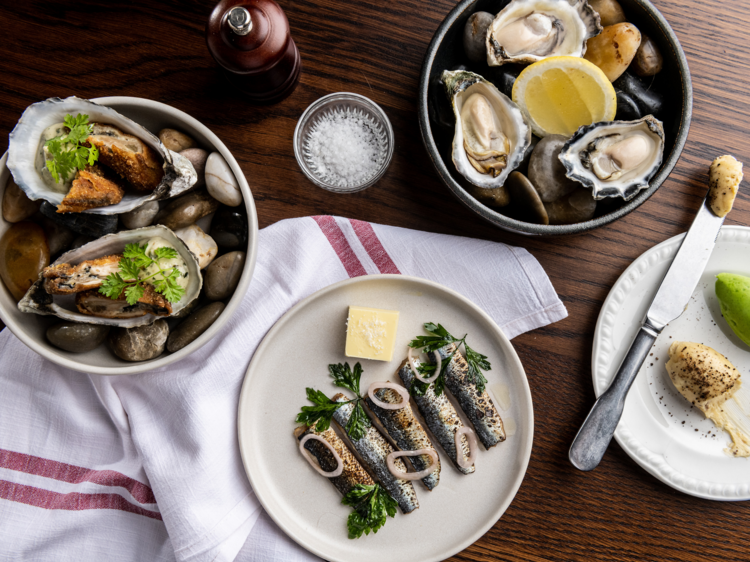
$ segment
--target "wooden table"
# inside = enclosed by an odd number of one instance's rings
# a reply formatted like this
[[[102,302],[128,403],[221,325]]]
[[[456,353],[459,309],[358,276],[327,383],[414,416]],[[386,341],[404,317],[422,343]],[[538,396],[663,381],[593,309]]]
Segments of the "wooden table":
[[[417,85],[424,54],[434,31],[455,3],[448,0],[373,2],[365,0],[281,0],[303,59],[300,87],[282,103],[263,109],[248,104],[221,79],[204,43],[204,25],[214,3],[210,0],[60,1],[4,2],[0,10],[4,37],[0,45],[0,131],[8,134],[27,105],[47,97],[128,95],[154,99],[184,110],[211,128],[227,145],[242,166],[255,197],[261,228],[286,218],[328,213],[422,230],[482,238],[527,248],[542,263],[570,314],[567,319],[513,340],[528,375],[535,407],[535,443],[526,478],[510,508],[492,530],[453,560],[555,561],[572,560],[663,561],[750,560],[750,504],[705,501],[678,493],[646,473],[613,442],[596,472],[583,474],[568,463],[567,449],[594,400],[590,368],[592,336],[602,302],[616,279],[635,258],[653,245],[687,229],[705,193],[708,165],[714,157],[728,152],[750,164],[750,40],[750,1],[653,0],[679,36],[691,67],[695,97],[692,126],[685,152],[670,178],[652,198],[624,219],[585,235],[558,239],[536,239],[510,234],[483,223],[460,204],[440,182],[424,149],[417,124]],[[312,185],[299,170],[292,151],[292,135],[298,117],[309,104],[327,93],[347,90],[365,95],[384,107],[395,129],[396,151],[386,176],[372,188],[354,195],[334,195]],[[750,187],[746,181],[727,223],[750,225]]]

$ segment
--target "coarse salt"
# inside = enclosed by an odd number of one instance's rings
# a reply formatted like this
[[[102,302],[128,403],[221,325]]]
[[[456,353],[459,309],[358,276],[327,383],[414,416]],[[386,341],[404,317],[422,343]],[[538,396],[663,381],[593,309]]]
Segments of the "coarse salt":
[[[325,113],[317,119],[306,140],[305,150],[306,160],[315,173],[322,181],[340,187],[351,187],[363,184],[377,173],[383,162],[385,150],[385,135],[380,126],[368,115],[359,110],[344,110],[337,109]]]

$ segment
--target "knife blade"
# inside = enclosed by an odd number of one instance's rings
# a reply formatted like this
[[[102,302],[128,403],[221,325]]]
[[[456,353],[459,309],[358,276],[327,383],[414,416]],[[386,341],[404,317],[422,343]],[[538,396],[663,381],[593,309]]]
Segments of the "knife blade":
[[[569,460],[578,470],[592,471],[600,462],[610,442],[622,414],[626,396],[653,344],[667,323],[679,317],[686,308],[709,260],[724,219],[711,212],[707,194],[696,216],[646,313],[639,330],[609,387],[596,401],[569,449]]]

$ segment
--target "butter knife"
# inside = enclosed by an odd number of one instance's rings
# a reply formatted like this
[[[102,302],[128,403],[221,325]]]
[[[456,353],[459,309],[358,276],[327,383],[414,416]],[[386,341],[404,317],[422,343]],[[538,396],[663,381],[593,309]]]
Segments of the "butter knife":
[[[709,200],[710,190],[700,208],[657,292],[647,312],[638,332],[609,387],[596,401],[569,449],[569,460],[578,470],[592,471],[600,462],[611,440],[622,414],[626,396],[657,337],[668,323],[679,317],[686,308],[709,260],[725,216],[719,217],[711,211]]]

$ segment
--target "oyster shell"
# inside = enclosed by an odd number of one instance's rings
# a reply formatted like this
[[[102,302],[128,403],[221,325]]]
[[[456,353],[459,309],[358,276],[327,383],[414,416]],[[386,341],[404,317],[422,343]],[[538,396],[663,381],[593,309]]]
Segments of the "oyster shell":
[[[566,168],[566,176],[592,189],[592,196],[598,200],[608,197],[623,197],[626,201],[631,199],[641,190],[648,187],[650,179],[656,174],[662,162],[664,147],[664,130],[661,122],[649,114],[641,120],[602,122],[582,127],[564,145],[559,155],[560,160]]]
[[[198,261],[184,243],[169,229],[163,226],[157,225],[108,235],[63,254],[51,265],[66,264],[75,265],[83,261],[99,258],[122,252],[126,244],[145,241],[154,237],[161,237],[175,247],[187,266],[188,272],[188,284],[182,299],[171,305],[172,309],[170,316],[176,316],[198,297],[202,286],[202,278]],[[117,326],[128,328],[150,324],[163,316],[150,313],[133,318],[109,318],[89,315],[79,312],[75,302],[77,295],[50,294],[46,291],[44,278],[40,275],[40,279],[33,284],[18,304],[18,308],[23,312],[45,315],[55,315],[65,320],[84,323]],[[119,306],[117,301],[109,299],[114,307]]]
[[[498,66],[508,63],[530,63],[552,56],[581,56],[585,53],[587,40],[602,31],[599,14],[584,0],[513,0],[498,13],[489,28],[486,39],[487,53],[487,65]]]
[[[531,141],[531,132],[517,106],[491,83],[471,71],[454,71],[444,71],[441,77],[452,104],[456,121],[452,150],[452,159],[458,172],[474,185],[485,188],[494,188],[502,186],[509,173],[523,162],[525,152]]]
[[[133,210],[148,201],[173,197],[186,191],[196,183],[197,175],[190,161],[183,156],[169,150],[148,130],[112,109],[84,99],[70,97],[65,99],[52,98],[31,105],[26,109],[10,135],[7,164],[17,184],[31,200],[43,199],[56,206],[64,199],[65,193],[51,189],[43,180],[37,168],[37,159],[43,131],[48,127],[63,120],[66,114],[76,115],[80,113],[89,115],[89,122],[108,124],[127,134],[133,135],[155,150],[163,160],[164,176],[158,186],[150,193],[140,193],[132,189],[127,190],[121,201],[114,205],[89,209],[83,212],[97,214],[120,214]]]

